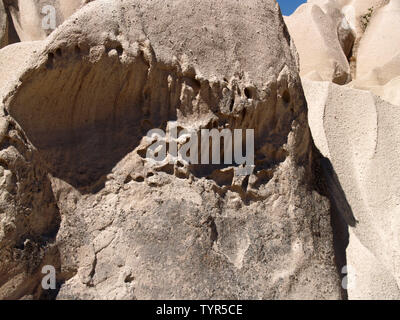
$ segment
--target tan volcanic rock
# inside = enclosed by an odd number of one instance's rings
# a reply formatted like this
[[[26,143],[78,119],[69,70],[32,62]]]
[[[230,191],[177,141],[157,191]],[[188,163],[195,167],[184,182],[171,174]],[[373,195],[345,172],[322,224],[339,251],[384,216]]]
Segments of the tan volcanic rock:
[[[392,37],[391,32],[392,28],[396,29],[400,24],[398,23],[400,16],[400,3],[392,1],[386,6],[377,11],[368,28],[360,44],[357,61],[357,78],[349,86],[371,91],[378,95],[383,99],[395,105],[400,105],[399,85],[400,69],[400,48],[397,44],[396,37],[398,37],[395,31]]]
[[[385,84],[380,86],[380,81],[375,77],[374,79],[373,77],[365,79],[357,80],[352,81],[349,85],[351,87],[364,90],[368,90],[372,92],[380,97],[384,100],[389,102],[392,104],[400,106],[400,76],[394,78]]]
[[[384,84],[393,78],[400,75],[400,35],[397,31],[400,27],[400,2],[392,0],[389,4],[380,9],[375,15],[368,26],[367,30],[360,43],[357,58],[357,79],[361,79],[373,77],[376,72],[378,76],[380,84]]]
[[[355,38],[355,34],[349,22],[344,14],[341,10],[341,5],[340,1],[334,0],[310,0],[307,2],[318,5],[331,20],[336,27],[338,39],[340,43],[344,53],[346,57],[349,57],[351,54]]]
[[[325,12],[327,8],[335,7],[339,9],[345,17],[347,22],[356,35],[357,38],[360,38],[364,32],[364,28],[361,22],[362,20],[362,16],[369,13],[369,8],[374,8],[373,12],[389,2],[389,0],[308,0],[308,3],[318,4]]]
[[[396,152],[400,149],[400,136],[397,129],[400,118],[400,108],[380,99],[369,92],[335,85],[327,82],[315,82],[304,80],[303,85],[309,108],[309,121],[314,140],[317,146],[330,161],[348,202],[347,206],[342,205],[341,215],[350,227],[349,241],[347,252],[347,262],[349,282],[348,294],[350,299],[400,299],[399,287],[400,273],[399,267],[400,259],[400,244],[398,238],[400,223],[399,213],[400,169],[400,159]]]
[[[356,82],[362,84],[366,86],[383,86],[393,79],[400,75],[400,53],[396,55],[386,63],[378,67],[374,67],[369,70],[370,71],[366,70],[367,74],[360,77],[356,79]]]
[[[364,34],[366,28],[371,20],[375,15],[378,10],[389,2],[389,0],[308,0],[308,3],[314,4],[320,6],[323,11],[337,24],[337,31],[338,37],[344,52],[350,63],[351,75],[353,79],[356,77],[357,61],[357,54],[361,39]]]
[[[242,2],[204,0],[188,1],[171,1],[97,0],[83,8],[30,53],[32,60],[14,74],[5,73],[2,77],[9,77],[0,94],[4,99],[4,114],[1,127],[5,141],[0,152],[0,163],[4,171],[0,189],[0,232],[0,297],[47,297],[40,285],[40,270],[45,263],[56,266],[59,286],[58,298],[120,299],[214,299],[311,298],[336,299],[341,297],[340,283],[334,260],[328,200],[318,193],[316,174],[317,159],[307,123],[307,110],[299,76],[295,50],[285,27],[276,2],[272,0],[254,0]],[[174,123],[182,128],[255,129],[255,165],[253,173],[248,177],[234,176],[235,165],[221,167],[188,165],[183,163],[156,165],[145,156],[151,142],[145,135],[149,129],[159,127],[168,131]],[[12,51],[3,51],[9,59]]]
[[[305,77],[316,72],[323,80],[330,81],[340,84],[346,84],[350,79],[350,67],[338,38],[338,23],[330,16],[324,13],[320,7],[313,4],[307,3],[302,5],[289,17],[285,17],[285,21],[299,53],[300,65],[300,74]],[[343,44],[345,47],[345,42],[343,38]]]
[[[362,17],[369,13],[369,9],[372,8],[373,10],[371,19],[381,7],[387,4],[390,0],[353,0],[351,1],[344,1],[344,5],[342,7],[343,12],[348,15],[348,19],[352,25],[354,25],[357,36],[359,38],[364,34],[365,28],[362,21],[363,21]]]
[[[395,105],[400,106],[400,76],[391,80],[385,85],[384,85],[380,91],[380,93],[377,89],[376,94],[378,95],[383,99]],[[374,93],[374,90],[370,90],[373,91]]]

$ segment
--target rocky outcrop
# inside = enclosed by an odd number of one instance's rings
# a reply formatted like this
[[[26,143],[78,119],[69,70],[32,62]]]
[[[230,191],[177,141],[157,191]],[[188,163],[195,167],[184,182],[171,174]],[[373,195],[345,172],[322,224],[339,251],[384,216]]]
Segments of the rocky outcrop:
[[[352,29],[357,39],[361,38],[364,33],[367,26],[372,17],[378,9],[387,4],[391,0],[309,0],[306,2],[315,4],[321,7],[325,12],[330,11],[332,12],[332,8],[339,9],[344,16],[346,21],[345,23]],[[329,14],[333,17],[335,15]]]
[[[329,0],[332,2],[336,2],[339,7],[345,16],[350,26],[356,35],[356,39],[360,39],[368,26],[368,23],[379,8],[387,4],[390,0]],[[321,0],[314,0],[311,2],[321,2]]]
[[[313,144],[307,122],[307,110],[299,76],[295,50],[275,1],[255,0],[242,2],[202,0],[190,1],[169,1],[97,0],[85,6],[44,41],[16,44],[0,51],[9,60],[17,51],[15,72],[1,74],[0,94],[3,98],[1,165],[3,174],[1,182],[0,249],[0,297],[8,298],[139,299],[239,299],[317,298],[336,299],[341,297],[340,280],[335,266],[329,203],[317,178],[318,154]],[[238,165],[213,166],[188,164],[184,162],[155,163],[145,156],[154,141],[145,135],[150,128],[161,128],[170,135],[173,126],[196,131],[203,129],[254,129],[255,167],[249,176],[236,176]],[[58,288],[51,297],[40,286],[40,269],[45,264],[56,266]]]
[[[391,36],[391,30],[396,29],[396,23],[398,24],[400,8],[398,2],[392,1],[388,4],[380,8],[377,6],[371,18],[365,33],[359,41],[359,48],[356,53],[357,57],[355,67],[357,71],[357,75],[349,85],[351,87],[370,91],[394,105],[400,105],[399,87],[400,69],[400,51],[396,43],[395,39],[397,35]],[[311,78],[308,79],[317,80]]]
[[[400,71],[400,49],[396,40],[398,37],[397,33],[392,31],[396,29],[399,25],[400,13],[400,7],[398,1],[391,1],[389,4],[376,11],[376,13],[370,22],[367,30],[360,43],[357,58],[357,77],[351,84],[352,87],[371,91],[378,95],[383,99],[395,105],[400,105],[399,85]]]
[[[365,77],[365,72],[371,70],[368,61],[368,56],[375,60],[372,65],[376,63],[382,65],[388,62],[384,59],[377,59],[374,54],[385,47],[383,38],[377,42],[368,35],[373,33],[373,29],[381,28],[375,34],[377,38],[384,32],[392,32],[387,29],[370,25],[378,25],[377,20],[382,19],[376,16],[378,12],[391,12],[390,14],[395,16],[397,2],[392,1],[389,7],[383,8],[390,0],[310,0],[302,5],[290,16],[285,18],[291,35],[294,39],[297,48],[299,52],[301,76],[310,80],[319,81],[329,81],[339,84],[346,84],[353,79]],[[391,74],[396,71],[390,71],[391,66],[387,65],[381,72],[374,70],[372,74],[373,78],[384,77],[387,71]],[[386,18],[386,26],[391,25],[391,30],[395,30],[395,24]],[[396,51],[395,46],[390,50],[385,52],[384,56],[390,55],[392,51]],[[366,39],[362,40],[367,29]],[[359,45],[362,46],[359,54]]]
[[[300,63],[300,74],[307,78],[319,79],[328,81],[332,81],[339,84],[346,84],[350,79],[350,67],[346,57],[345,52],[349,55],[352,45],[352,35],[351,31],[345,24],[341,22],[343,18],[338,10],[331,9],[330,13],[337,13],[337,16],[327,14],[317,5],[307,3],[300,6],[295,13],[284,19],[287,25],[290,33],[294,40],[297,49],[299,53]]]
[[[400,294],[399,287],[399,245],[397,239],[398,212],[399,166],[397,151],[400,141],[396,129],[400,115],[398,109],[400,104],[399,85],[400,85],[398,35],[392,32],[398,29],[400,8],[398,1],[361,1],[313,0],[298,9],[292,16],[287,18],[289,29],[299,50],[301,68],[309,67],[307,71],[302,73],[302,79],[309,110],[308,117],[314,142],[325,158],[321,163],[321,171],[326,183],[327,192],[332,206],[332,220],[336,257],[342,273],[346,275],[348,299],[398,299]],[[323,75],[331,58],[317,54],[315,48],[318,37],[308,32],[310,17],[299,18],[296,27],[289,23],[307,9],[319,13],[317,22],[331,21],[331,26],[337,26],[337,36],[331,31],[331,41],[325,43],[328,49],[338,51],[338,40],[350,63],[353,80],[345,86],[339,86],[333,83],[344,84],[333,77]],[[347,54],[345,42],[341,36],[340,26],[349,26],[355,38],[351,53]]]
[[[337,36],[340,43],[343,51],[346,57],[350,57],[352,53],[352,50],[355,39],[355,29],[348,20],[345,14],[345,11],[342,10],[342,4],[340,1],[332,0],[309,0],[308,3],[317,5],[323,10],[325,14],[327,19],[331,20],[331,22],[335,27],[331,28],[334,33],[336,29]]]
[[[396,132],[400,114],[398,107],[390,104],[375,96],[370,92],[343,87],[327,82],[315,82],[304,80],[303,84],[309,108],[309,122],[315,143],[325,157],[329,158],[348,202],[349,206],[340,203],[335,207],[341,207],[340,213],[349,227],[349,235],[344,234],[342,243],[349,244],[346,251],[348,276],[348,298],[353,299],[399,299],[399,259],[400,249],[398,238],[400,221],[398,216],[400,179],[399,171],[400,162],[396,152],[400,146],[400,137]],[[331,187],[331,192],[336,189]]]
[[[400,44],[400,37],[397,31],[400,27],[400,2],[396,1],[391,1],[390,3],[379,10],[377,12],[371,20],[364,36],[360,43],[357,59],[357,79],[367,78],[376,78],[380,85],[383,85],[396,76],[400,76]]]

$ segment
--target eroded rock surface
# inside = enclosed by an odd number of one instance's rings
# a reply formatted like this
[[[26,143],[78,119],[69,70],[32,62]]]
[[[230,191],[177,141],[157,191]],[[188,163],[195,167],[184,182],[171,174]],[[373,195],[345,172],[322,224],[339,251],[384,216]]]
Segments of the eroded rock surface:
[[[346,57],[345,52],[349,54],[352,46],[351,39],[349,45],[347,37],[351,37],[352,33],[348,27],[348,34],[345,33],[345,25],[339,20],[345,21],[344,17],[340,17],[340,12],[332,10],[326,13],[317,5],[309,3],[305,3],[298,8],[291,16],[285,18],[289,31],[294,40],[297,49],[299,53],[300,63],[300,74],[305,77],[316,78],[327,81],[332,81],[339,84],[344,84],[350,81],[350,67]],[[339,15],[335,18],[335,12]]]
[[[301,76],[310,80],[319,81],[329,81],[339,84],[347,84],[350,80],[365,78],[367,73],[371,72],[370,78],[385,78],[395,73],[398,68],[392,69],[395,64],[394,60],[380,70],[374,70],[376,64],[383,65],[388,63],[387,57],[397,50],[394,44],[389,50],[385,50],[388,44],[383,43],[396,38],[388,35],[396,29],[396,16],[398,1],[380,0],[311,0],[303,4],[290,16],[284,17],[299,52]],[[378,59],[376,54],[380,50],[386,51]],[[386,18],[382,18],[386,11]]]
[[[349,299],[399,299],[399,288],[398,201],[399,178],[398,173],[400,165],[397,152],[400,141],[396,129],[400,115],[398,109],[400,104],[399,79],[400,54],[396,39],[398,35],[394,30],[398,30],[400,6],[398,1],[366,1],[310,0],[287,19],[291,33],[299,47],[300,65],[310,67],[302,76],[303,84],[309,109],[308,117],[313,137],[317,147],[325,157],[321,163],[321,170],[325,178],[331,206],[332,225],[337,261],[344,268],[340,271],[346,275],[348,288],[347,293]],[[337,39],[350,64],[352,81],[344,86],[339,86],[331,82],[341,84],[332,77],[323,75],[330,60],[328,56],[319,55],[313,59],[316,50],[306,51],[315,46],[317,36],[309,36],[305,31],[310,25],[307,19],[298,19],[298,27],[290,27],[290,21],[308,8],[310,12],[312,7],[318,7],[314,11],[319,13],[318,23],[330,20],[339,27],[337,35],[331,34],[335,39],[325,43],[329,50],[338,49]],[[348,54],[341,36],[340,26],[349,26],[355,38],[350,54]]]
[[[400,108],[382,100],[370,92],[343,87],[327,82],[316,82],[304,80],[303,84],[309,107],[309,122],[316,145],[331,162],[339,183],[348,201],[347,207],[341,202],[341,214],[349,228],[349,236],[341,241],[349,244],[346,251],[349,282],[348,295],[349,299],[400,299],[399,280],[400,247],[398,238],[400,222],[399,214],[400,162],[397,153],[400,147],[400,135],[396,132],[400,117]]]
[[[87,5],[30,52],[30,59],[16,58],[24,62],[0,87],[4,110],[0,162],[3,169],[0,205],[4,208],[0,216],[1,246],[0,296],[4,298],[47,297],[40,287],[39,276],[42,264],[52,264],[57,268],[58,288],[57,298],[122,299],[172,298],[177,299],[258,299],[267,298],[336,299],[341,297],[340,281],[334,261],[329,201],[320,194],[316,176],[317,156],[307,123],[307,110],[298,73],[295,49],[287,32],[275,1],[255,0],[243,2],[221,1],[114,1],[98,0]],[[189,129],[214,128],[255,129],[255,169],[248,177],[234,176],[235,165],[222,167],[176,164],[155,165],[144,156],[151,142],[145,136],[148,130],[158,127],[168,131],[172,124]],[[0,54],[11,55],[6,47]],[[18,43],[27,53],[30,48]]]
[[[390,3],[379,10],[371,20],[366,32],[360,44],[357,60],[358,60],[357,69],[357,78],[374,77],[368,73],[373,73],[378,79],[379,84],[383,85],[396,76],[400,76],[400,36],[397,31],[400,27],[400,2],[396,1],[391,1]]]
[[[400,73],[400,49],[398,45],[398,34],[392,30],[399,28],[400,14],[400,5],[398,1],[391,1],[389,4],[377,10],[370,22],[365,34],[361,40],[357,58],[357,78],[351,84],[352,87],[371,91],[378,95],[383,99],[395,105],[400,105],[399,85]]]

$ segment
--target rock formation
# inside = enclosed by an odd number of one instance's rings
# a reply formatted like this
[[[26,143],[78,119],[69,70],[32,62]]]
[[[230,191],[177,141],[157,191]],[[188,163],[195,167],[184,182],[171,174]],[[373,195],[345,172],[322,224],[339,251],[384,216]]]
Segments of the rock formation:
[[[375,11],[387,4],[390,0],[309,0],[306,2],[315,4],[319,6],[325,12],[329,11],[332,12],[332,8],[339,9],[344,16],[346,20],[346,24],[348,24],[355,34],[356,38],[360,38],[363,34],[366,28],[365,24],[371,19]],[[332,17],[338,14],[330,15]],[[373,14],[369,15],[370,11]]]
[[[400,27],[400,2],[392,0],[389,4],[377,11],[377,12],[371,20],[366,32],[361,41],[357,57],[357,78],[364,78],[370,73],[375,73],[379,84],[384,84],[395,76],[400,76],[400,36],[397,31]]]
[[[400,3],[396,1],[391,1],[388,5],[379,9],[371,20],[365,34],[360,42],[357,58],[357,77],[351,85],[357,88],[369,90],[373,92],[389,102],[400,106],[400,96],[399,92],[400,86],[400,48],[398,44],[399,36],[395,31],[400,25]]]
[[[335,243],[346,250],[346,254],[337,255],[347,278],[347,293],[349,299],[400,299],[398,266],[400,253],[398,241],[398,224],[400,178],[398,174],[400,167],[397,152],[400,146],[400,135],[396,133],[400,115],[399,75],[400,57],[396,30],[400,22],[400,9],[398,1],[321,1],[315,0],[302,6],[310,8],[318,6],[325,16],[321,15],[318,21],[337,20],[339,16],[336,9],[341,11],[355,35],[355,40],[352,50],[352,56],[348,57],[353,69],[351,82],[343,87],[331,82],[341,83],[332,78],[321,76],[330,60],[328,57],[322,58],[323,63],[315,63],[319,59],[311,59],[312,54],[299,49],[300,67],[309,66],[310,61],[314,63],[302,77],[302,81],[309,109],[309,123],[316,146],[326,158],[322,163],[321,167],[327,182],[328,193],[332,207],[332,221]],[[295,40],[301,32],[299,27],[291,27],[289,22],[289,29],[298,48],[309,48],[316,44],[313,36]],[[329,48],[338,48],[336,40],[327,42]],[[290,21],[301,13],[301,7],[286,21]],[[299,25],[308,26],[305,19],[299,19]],[[336,36],[340,43],[340,31]]]
[[[103,0],[0,0],[0,299],[400,299],[399,191],[400,187],[400,136],[396,130],[400,117],[400,51],[398,35],[400,4],[395,0],[309,0],[284,20],[275,0],[222,1],[206,0],[181,1]],[[201,141],[205,129],[220,133],[254,130],[254,162],[245,165],[237,159],[219,164],[229,156],[228,142],[247,154],[249,138],[227,135],[214,145]],[[43,288],[43,266],[56,268],[56,290]],[[188,150],[202,161],[188,161]],[[44,26],[54,22],[52,29]]]
[[[300,56],[300,68],[302,77],[317,81],[332,81],[338,84],[345,84],[356,77],[356,72],[358,79],[368,66],[369,49],[376,53],[379,47],[385,50],[373,40],[368,41],[369,36],[362,42],[370,42],[370,47],[366,44],[359,55],[358,50],[362,38],[366,29],[375,29],[381,27],[368,27],[372,24],[380,24],[371,20],[385,20],[381,18],[375,18],[378,12],[390,12],[394,20],[398,10],[393,7],[399,5],[392,1],[391,6],[381,10],[390,1],[384,0],[310,0],[302,5],[290,17],[285,17],[285,21],[294,40]],[[392,30],[397,30],[389,19],[386,23],[391,26]],[[366,54],[366,62],[363,67],[364,62],[358,63],[358,59],[363,60]],[[382,32],[378,31],[374,36],[379,37]],[[394,47],[391,51],[397,51]],[[388,51],[385,55],[391,55]],[[389,36],[383,38],[391,39]],[[378,16],[386,15],[382,13]]]
[[[310,0],[302,5],[290,16],[285,18],[290,33],[294,40],[300,59],[300,74],[305,79],[316,81],[328,81],[343,85],[351,82],[349,86],[360,89],[369,90],[392,104],[399,105],[400,97],[399,91],[400,75],[400,48],[398,44],[400,40],[397,31],[400,26],[400,5],[399,1],[377,0]]]
[[[399,280],[400,248],[398,238],[400,224],[398,195],[400,186],[400,161],[396,151],[400,149],[400,135],[395,133],[400,119],[400,109],[380,99],[370,92],[340,86],[327,82],[316,82],[304,80],[303,85],[308,103],[310,125],[316,145],[326,157],[330,158],[351,210],[342,212],[345,220],[353,228],[349,229],[350,238],[347,250],[347,263],[350,267],[349,278],[349,297],[355,299],[400,299]]]
[[[292,16],[286,17],[285,21],[288,27],[290,33],[293,38],[300,56],[300,73],[302,76],[320,79],[327,81],[332,81],[339,84],[346,84],[350,79],[350,67],[343,49],[344,46],[346,51],[350,52],[352,43],[348,44],[344,32],[342,32],[342,44],[339,40],[338,31],[338,27],[342,25],[323,12],[323,10],[317,5],[307,3],[300,6]],[[341,31],[345,30],[342,27]]]
[[[313,143],[307,121],[307,108],[301,85],[296,51],[274,0],[252,0],[241,2],[204,0],[182,1],[96,0],[83,7],[44,40],[12,44],[0,50],[1,143],[0,232],[0,298],[115,299],[340,299],[343,293],[335,260],[328,194],[320,173],[320,155]],[[174,126],[197,132],[201,129],[254,129],[255,165],[253,172],[245,177],[236,175],[237,165],[197,165],[180,162],[156,164],[145,156],[154,140],[145,136],[149,129],[160,128],[169,134]],[[44,264],[55,266],[57,273],[57,290],[44,291],[40,283]],[[27,40],[37,39],[29,34]]]

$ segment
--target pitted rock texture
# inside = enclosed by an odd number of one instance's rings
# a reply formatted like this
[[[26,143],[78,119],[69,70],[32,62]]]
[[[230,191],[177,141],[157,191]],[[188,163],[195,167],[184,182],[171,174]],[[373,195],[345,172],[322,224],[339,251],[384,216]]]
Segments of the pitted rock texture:
[[[400,185],[399,168],[400,164],[397,152],[400,142],[396,129],[400,116],[398,107],[390,104],[375,96],[371,92],[342,87],[326,82],[302,81],[309,104],[309,118],[313,136],[318,147],[324,156],[330,159],[351,210],[342,210],[342,214],[348,225],[350,225],[347,252],[350,285],[348,292],[350,299],[396,299],[400,298],[399,283],[399,252],[398,232],[399,228],[398,209],[398,193]]]
[[[9,56],[12,46],[31,54],[16,56],[17,72],[1,74],[8,79],[0,84],[4,113],[4,141],[0,155],[4,181],[2,187],[4,212],[0,217],[2,269],[0,283],[0,297],[5,298],[111,299],[316,299],[337,299],[342,297],[339,275],[336,268],[328,198],[322,196],[317,177],[318,153],[313,144],[307,122],[307,109],[299,78],[296,52],[275,1],[167,1],[97,0],[83,7],[45,40],[31,47],[15,44],[4,49],[0,53]],[[234,176],[235,166],[155,165],[144,156],[151,141],[145,137],[148,129],[159,128],[168,131],[172,124],[189,129],[255,129],[255,169],[249,177]],[[50,297],[40,288],[40,266],[53,263],[57,270],[58,290]],[[21,206],[6,207],[14,202]],[[25,190],[36,185],[38,189]]]
[[[302,80],[308,106],[308,118],[314,141],[323,156],[319,167],[325,180],[324,187],[331,202],[331,212],[334,244],[337,262],[341,272],[347,276],[343,280],[348,289],[346,293],[349,299],[399,299],[399,275],[398,216],[399,212],[398,199],[399,180],[398,173],[400,165],[398,159],[399,135],[396,130],[400,116],[397,108],[400,104],[399,85],[400,85],[398,35],[394,30],[398,30],[400,6],[397,0],[386,1],[372,0],[310,0],[287,19],[290,31],[299,49],[300,69],[310,68],[308,73],[302,73]],[[319,38],[301,31],[311,27],[307,19],[299,19],[298,15],[305,13],[307,8],[319,7],[319,23],[343,19],[341,25],[349,26],[355,37],[350,56],[346,54],[350,64],[352,81],[344,86],[339,86],[331,82],[340,83],[331,77],[322,76],[332,60],[325,56],[322,60],[318,50],[308,50],[316,47]],[[324,42],[329,50],[338,49],[336,37],[342,45],[339,28],[334,41]],[[297,20],[298,27],[290,26],[290,21]]]

